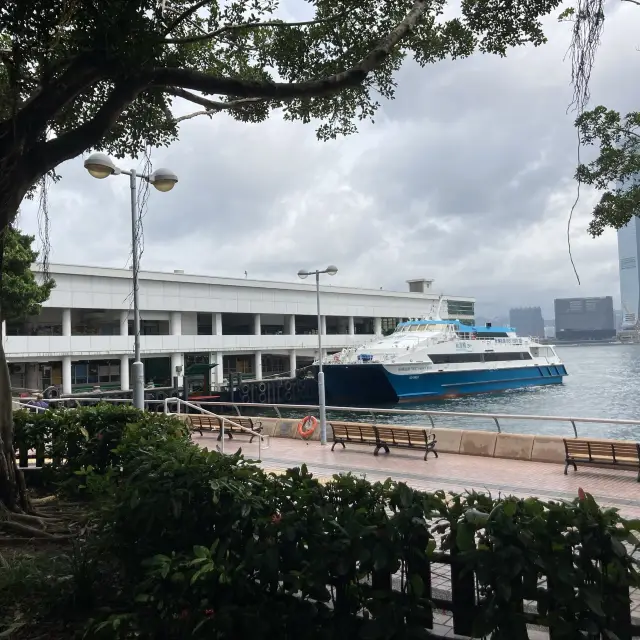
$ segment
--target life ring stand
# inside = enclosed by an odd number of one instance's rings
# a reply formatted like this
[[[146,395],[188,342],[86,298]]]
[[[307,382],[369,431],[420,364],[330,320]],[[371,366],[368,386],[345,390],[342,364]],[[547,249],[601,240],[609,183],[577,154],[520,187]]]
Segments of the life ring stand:
[[[306,439],[310,438],[315,431],[317,427],[318,423],[317,419],[313,416],[306,416],[298,423],[297,430],[298,434],[303,438]],[[310,426],[307,430],[306,426],[310,423]]]

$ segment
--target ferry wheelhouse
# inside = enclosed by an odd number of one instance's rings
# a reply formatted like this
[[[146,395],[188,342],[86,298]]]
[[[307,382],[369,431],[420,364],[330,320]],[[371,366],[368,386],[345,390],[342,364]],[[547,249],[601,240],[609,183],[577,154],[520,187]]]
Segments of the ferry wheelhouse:
[[[402,402],[412,402],[543,385],[560,384],[568,372],[552,345],[543,345],[530,337],[519,337],[511,327],[469,326],[455,320],[412,320],[398,324],[393,333],[360,347],[346,349],[323,360],[327,402],[335,406],[372,406]]]

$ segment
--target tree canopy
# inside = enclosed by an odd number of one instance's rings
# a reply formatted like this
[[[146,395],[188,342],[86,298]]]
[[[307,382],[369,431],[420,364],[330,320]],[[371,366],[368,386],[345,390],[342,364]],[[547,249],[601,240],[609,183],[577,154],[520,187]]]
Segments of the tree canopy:
[[[591,110],[585,110],[590,98],[590,81],[605,23],[605,0],[577,0],[576,6],[568,8],[559,16],[563,20],[570,20],[573,24],[573,33],[571,46],[572,78],[574,89],[573,103],[579,113],[575,122],[581,145],[598,147],[598,156],[590,163],[579,163],[575,175],[578,182],[592,186],[603,192],[594,209],[589,231],[594,236],[600,236],[607,227],[618,229],[626,225],[634,215],[640,215],[640,110],[624,114],[601,105]],[[640,0],[621,0],[630,6],[635,4],[640,18]]]
[[[0,296],[0,321],[5,320],[12,321],[21,320],[29,316],[38,315],[41,310],[41,304],[48,299],[55,285],[54,281],[50,279],[42,283],[38,282],[31,266],[38,259],[38,253],[32,247],[35,237],[21,233],[18,229],[7,227],[0,238],[0,248],[4,247],[1,261]]]
[[[619,229],[628,223],[634,215],[640,214],[640,112],[632,112],[624,116],[603,106],[599,106],[593,110],[582,113],[576,121],[582,144],[588,145],[599,144],[599,153],[596,159],[587,164],[579,164],[575,175],[580,182],[591,185],[604,192],[594,209],[589,231],[594,236],[598,236],[608,227]]]
[[[309,14],[307,21],[283,22],[279,0],[118,0],[102,3],[85,0],[4,0],[0,8],[0,230],[10,222],[24,196],[41,177],[54,170],[57,165],[92,147],[118,156],[136,155],[148,145],[167,145],[177,137],[179,121],[171,111],[177,100],[193,103],[208,116],[225,109],[239,120],[255,123],[266,119],[274,108],[282,108],[286,120],[319,121],[318,136],[323,139],[354,132],[356,120],[373,116],[380,98],[394,97],[394,73],[406,57],[413,57],[421,66],[449,57],[467,57],[476,50],[503,56],[510,47],[531,43],[538,45],[546,41],[539,20],[558,6],[561,0],[462,0],[459,6],[444,0],[307,0],[299,3]]]

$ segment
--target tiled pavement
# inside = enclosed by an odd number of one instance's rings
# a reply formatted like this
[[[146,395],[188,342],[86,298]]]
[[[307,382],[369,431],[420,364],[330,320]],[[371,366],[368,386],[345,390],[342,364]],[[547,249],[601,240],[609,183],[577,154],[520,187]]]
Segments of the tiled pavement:
[[[627,518],[640,518],[640,485],[635,472],[587,468],[578,468],[578,473],[571,470],[566,477],[563,473],[563,465],[440,453],[437,459],[431,456],[426,463],[419,452],[392,450],[389,455],[372,456],[372,447],[353,445],[344,450],[338,446],[333,453],[330,445],[322,446],[317,442],[305,442],[282,438],[270,438],[269,447],[261,449],[261,461],[265,470],[277,472],[305,463],[311,472],[321,480],[330,479],[334,474],[348,472],[365,476],[373,481],[391,478],[428,491],[440,489],[450,492],[458,492],[466,490],[488,491],[495,495],[499,493],[528,497],[537,496],[543,499],[572,499],[577,496],[579,486],[593,495],[602,506],[615,507]],[[450,592],[449,566],[434,564],[432,587],[437,591]],[[449,612],[436,612],[434,616],[434,631],[445,637],[455,637]],[[231,452],[240,447],[247,458],[258,459],[258,447],[255,441],[251,446],[244,437],[225,443],[225,452]],[[213,448],[218,444],[215,434],[199,437],[194,435],[194,440],[202,446]],[[530,640],[546,640],[549,636],[545,630],[529,629]],[[640,595],[635,591],[632,595],[632,608],[634,617],[640,617]]]

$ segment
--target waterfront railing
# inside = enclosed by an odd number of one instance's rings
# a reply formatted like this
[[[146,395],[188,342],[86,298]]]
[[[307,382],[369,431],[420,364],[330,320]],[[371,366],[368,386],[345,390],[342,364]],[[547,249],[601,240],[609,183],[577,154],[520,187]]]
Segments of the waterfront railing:
[[[499,433],[533,433],[529,430],[525,431],[511,428],[528,422],[544,425],[545,432],[551,435],[563,435],[549,431],[550,425],[563,424],[570,428],[575,438],[594,434],[579,433],[579,426],[638,427],[638,436],[633,435],[636,440],[640,435],[640,420],[570,416],[558,416],[479,412],[448,411],[436,410],[360,407],[327,406],[327,413],[340,414],[341,421],[347,417],[357,422],[369,421],[375,423],[383,423],[385,416],[395,421],[401,420],[403,424],[412,424],[419,426],[420,422],[432,428],[460,428],[462,422],[469,424],[468,428],[475,429],[481,428],[480,423],[491,425]],[[244,415],[266,415],[269,411],[277,418],[298,417],[302,414],[317,415],[320,411],[318,405],[301,404],[284,404],[219,401],[189,401],[191,410],[204,409],[213,412],[220,409],[225,413],[231,411],[240,417]],[[48,400],[50,406],[88,406],[103,402],[132,404],[131,398],[90,398],[82,397],[56,398]],[[179,413],[185,410],[184,400],[177,398],[168,398],[161,400],[145,400],[147,409],[167,413]],[[26,408],[34,408],[21,402],[17,403]],[[411,417],[416,417],[417,422],[408,422]],[[607,433],[599,437],[613,437]],[[626,439],[623,434],[619,438]]]

